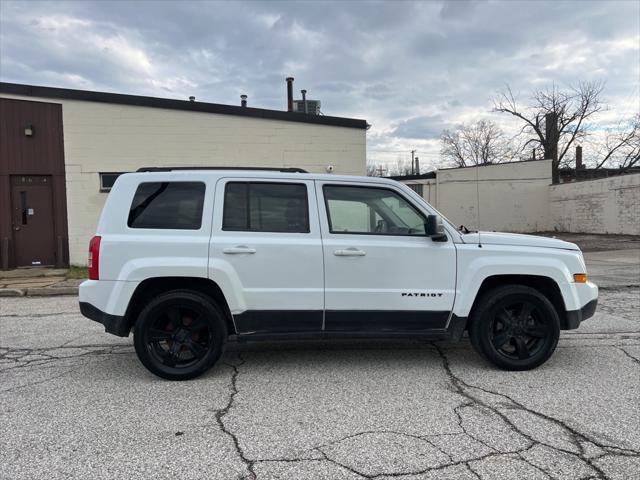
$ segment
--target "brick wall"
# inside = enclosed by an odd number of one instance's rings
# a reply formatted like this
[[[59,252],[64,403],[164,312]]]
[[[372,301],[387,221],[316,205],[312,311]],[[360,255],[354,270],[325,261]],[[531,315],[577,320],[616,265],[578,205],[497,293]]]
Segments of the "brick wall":
[[[595,180],[555,185],[550,188],[550,196],[553,227],[558,231],[581,233],[606,233],[640,235],[640,174],[631,174]]]

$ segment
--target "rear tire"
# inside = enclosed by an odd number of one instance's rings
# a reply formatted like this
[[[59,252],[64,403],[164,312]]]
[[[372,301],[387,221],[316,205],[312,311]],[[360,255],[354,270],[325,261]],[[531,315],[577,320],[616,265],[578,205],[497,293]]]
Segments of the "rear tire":
[[[186,380],[198,377],[212,367],[221,356],[227,337],[225,317],[220,308],[208,297],[197,292],[186,290],[174,290],[160,295],[149,302],[139,315],[134,327],[134,344],[137,355],[144,366],[155,375],[170,380]]]
[[[523,285],[509,285],[496,288],[486,293],[477,303],[470,318],[469,335],[474,349],[497,367],[505,370],[516,371],[533,369],[544,363],[554,352],[559,339],[560,325],[558,314],[549,300],[537,290]]]

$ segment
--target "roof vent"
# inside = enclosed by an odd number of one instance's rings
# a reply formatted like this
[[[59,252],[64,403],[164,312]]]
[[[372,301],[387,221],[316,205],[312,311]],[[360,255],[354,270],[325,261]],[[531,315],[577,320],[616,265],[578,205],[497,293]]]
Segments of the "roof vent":
[[[297,113],[306,113],[312,115],[320,115],[321,102],[318,100],[312,100],[307,99],[303,100],[293,100],[293,111]]]

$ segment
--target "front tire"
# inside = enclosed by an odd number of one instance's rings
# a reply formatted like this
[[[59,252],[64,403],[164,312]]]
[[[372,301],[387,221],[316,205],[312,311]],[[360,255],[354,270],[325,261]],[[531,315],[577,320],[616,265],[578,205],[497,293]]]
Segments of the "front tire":
[[[523,285],[509,285],[495,288],[484,295],[475,307],[470,319],[469,334],[474,349],[493,364],[502,369],[513,371],[534,369],[544,363],[554,352],[559,339],[560,325],[558,314],[549,300],[537,290]]]
[[[225,318],[219,307],[209,298],[197,292],[182,290],[175,290],[160,295],[149,302],[139,315],[134,328],[134,344],[137,355],[144,366],[155,375],[170,380],[188,380],[199,376],[211,368],[220,357],[227,338]]]

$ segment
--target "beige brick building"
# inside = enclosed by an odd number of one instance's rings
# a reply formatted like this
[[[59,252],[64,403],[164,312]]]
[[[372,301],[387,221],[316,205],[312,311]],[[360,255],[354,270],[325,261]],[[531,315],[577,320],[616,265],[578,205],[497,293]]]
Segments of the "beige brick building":
[[[109,188],[117,174],[151,166],[219,166],[298,167],[315,172],[326,172],[329,166],[338,174],[364,174],[366,169],[366,121],[362,120],[198,102],[0,83],[1,120],[0,181],[0,268],[11,268],[15,266],[85,264],[88,241],[93,234]],[[35,210],[30,202],[41,205]]]

